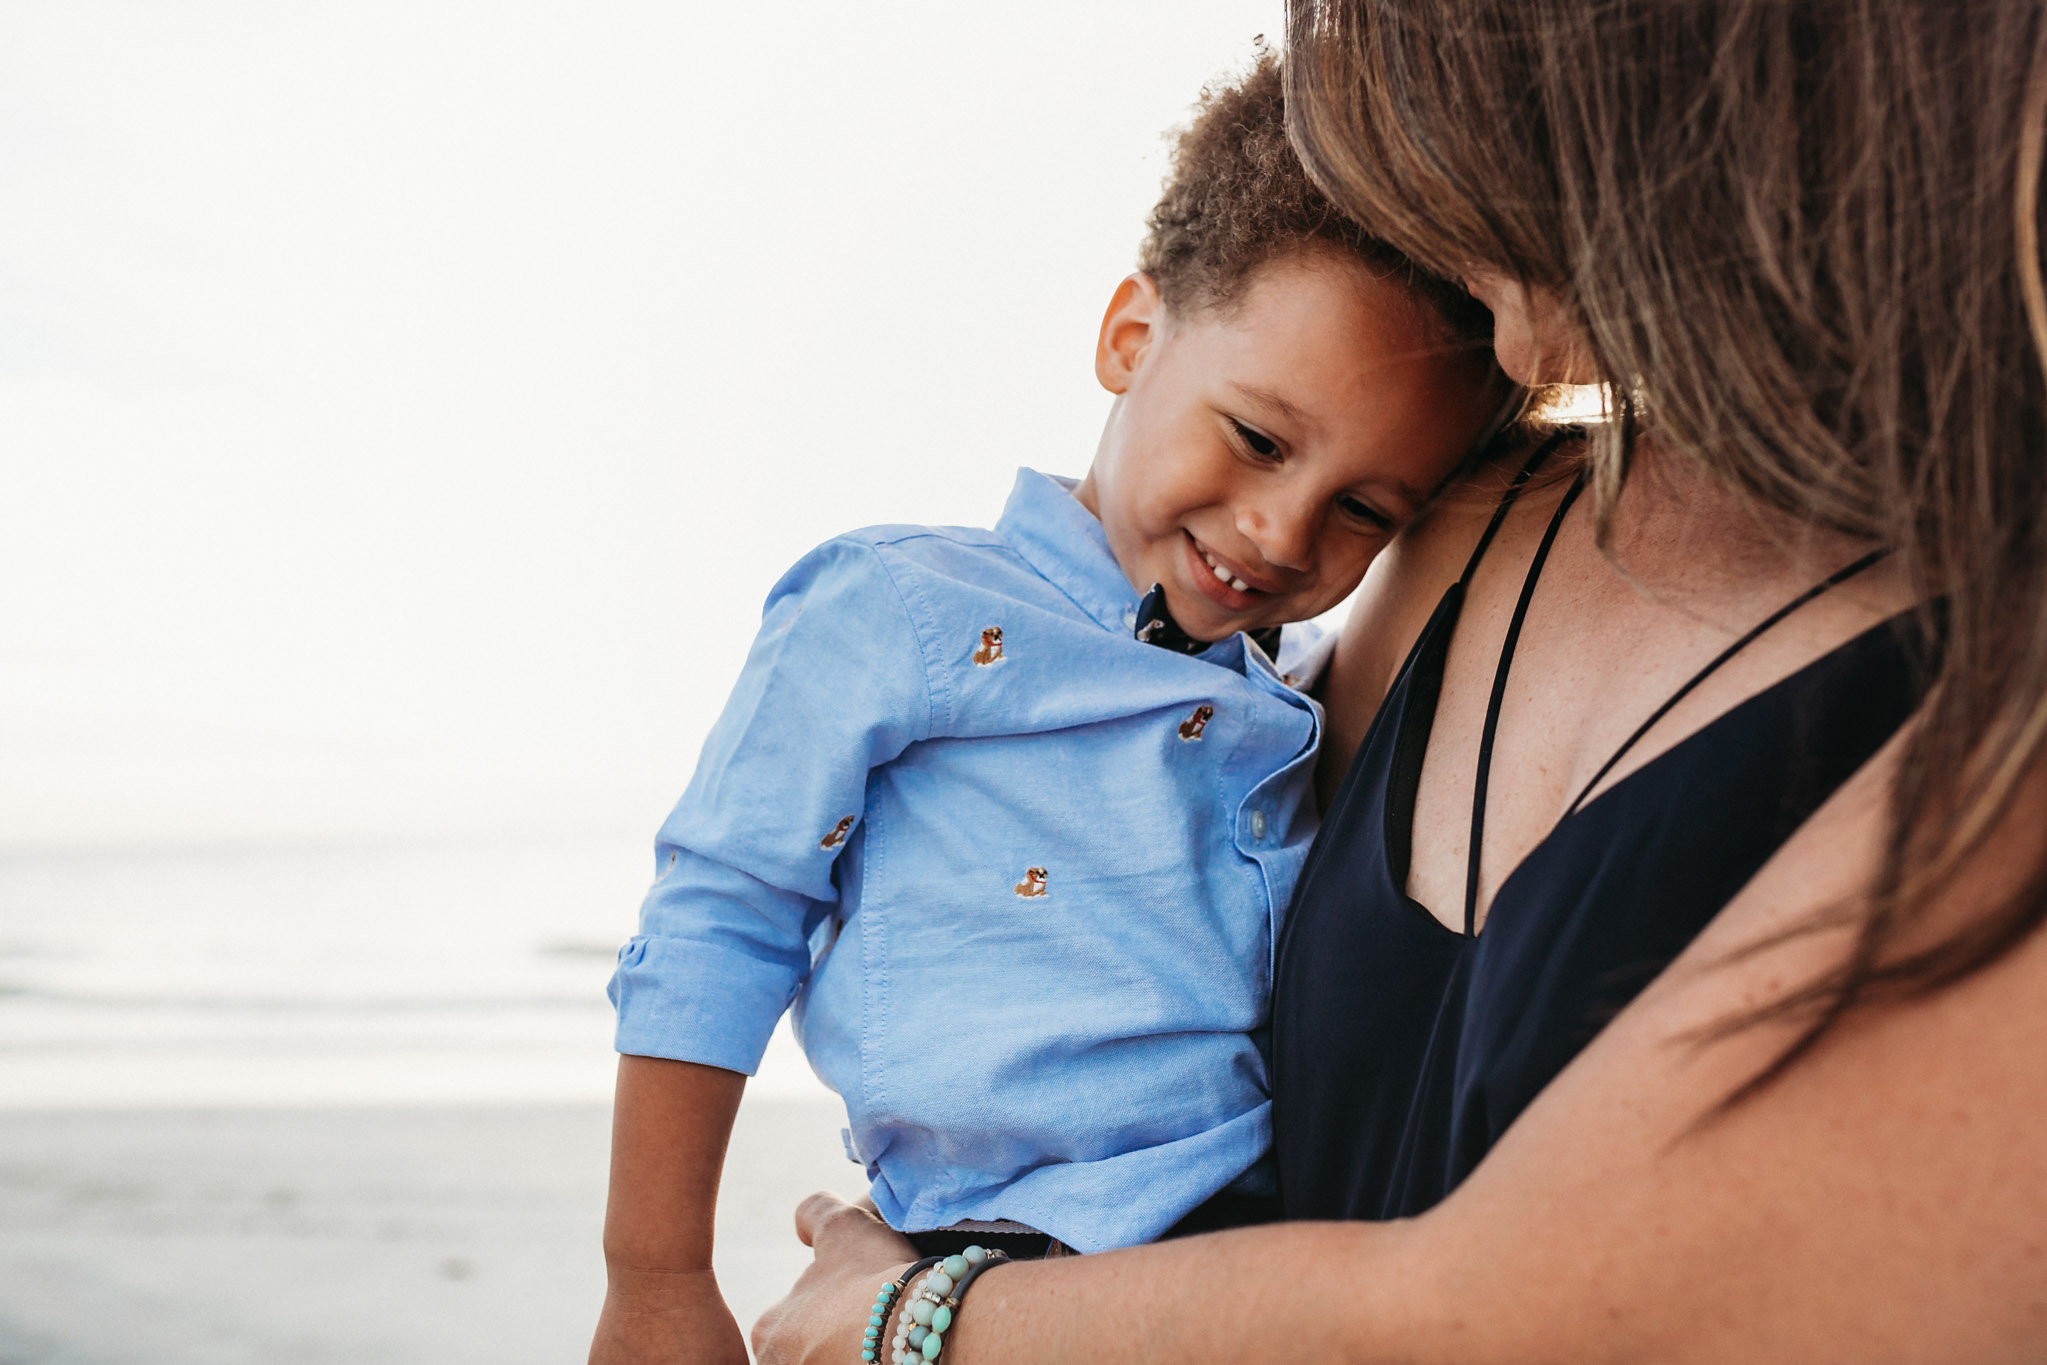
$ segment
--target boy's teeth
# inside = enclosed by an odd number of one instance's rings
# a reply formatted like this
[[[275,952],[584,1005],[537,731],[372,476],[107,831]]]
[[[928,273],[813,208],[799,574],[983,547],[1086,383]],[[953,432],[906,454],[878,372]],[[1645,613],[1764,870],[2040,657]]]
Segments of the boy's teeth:
[[[1218,579],[1240,593],[1249,591],[1249,585],[1241,579],[1234,578],[1227,570],[1213,560],[1204,550],[1201,555]]]

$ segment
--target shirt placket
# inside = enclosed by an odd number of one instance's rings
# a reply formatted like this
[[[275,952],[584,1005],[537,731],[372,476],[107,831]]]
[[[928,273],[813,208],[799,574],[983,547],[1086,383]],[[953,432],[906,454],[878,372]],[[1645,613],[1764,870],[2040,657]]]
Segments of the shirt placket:
[[[1319,710],[1311,700],[1291,690],[1259,661],[1247,661],[1246,689],[1262,695],[1245,708],[1251,719],[1239,752],[1243,766],[1256,775],[1233,807],[1232,834],[1238,852],[1258,865],[1267,920],[1268,971],[1272,970],[1283,907],[1273,889],[1291,880],[1283,875],[1286,863],[1300,861],[1303,832],[1298,826],[1307,808],[1302,787],[1311,779],[1321,727]],[[1285,700],[1285,708],[1270,705],[1271,697]]]

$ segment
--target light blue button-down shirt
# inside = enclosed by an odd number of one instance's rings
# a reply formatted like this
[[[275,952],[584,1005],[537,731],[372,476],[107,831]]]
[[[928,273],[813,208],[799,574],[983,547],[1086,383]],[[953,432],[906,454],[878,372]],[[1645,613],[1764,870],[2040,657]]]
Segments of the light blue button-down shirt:
[[[1070,483],[1024,470],[995,530],[886,526],[841,536],[806,556],[773,589],[746,666],[657,845],[657,877],[613,981],[618,1050],[753,1072],[779,1015],[794,1004],[798,1034],[818,1074],[846,1100],[850,1152],[866,1166],[880,1213],[897,1229],[926,1230],[965,1220],[1015,1220],[1088,1252],[1153,1239],[1256,1162],[1269,1146],[1268,1082],[1260,1049],[1277,928],[1315,828],[1310,782],[1321,714],[1280,672],[1314,667],[1313,631],[1288,628],[1277,667],[1241,634],[1191,658],[1133,640],[1135,595]]]

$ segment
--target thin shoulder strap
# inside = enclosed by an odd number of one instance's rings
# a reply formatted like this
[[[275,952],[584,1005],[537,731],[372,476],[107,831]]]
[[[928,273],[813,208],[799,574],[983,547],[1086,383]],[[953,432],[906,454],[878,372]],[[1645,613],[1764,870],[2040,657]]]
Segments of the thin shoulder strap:
[[[1525,462],[1508,487],[1481,537],[1474,548],[1458,580],[1459,585],[1467,585],[1502,524],[1523,490],[1537,470],[1566,439],[1580,434],[1578,427],[1566,427],[1560,429],[1538,447]]]
[[[1887,547],[1871,551],[1799,594],[1746,632],[1711,660],[1662,703],[1613,753],[1580,791],[1560,819],[1567,818],[1578,811],[1591,793],[1633,747],[1680,702],[1716,671],[1758,638],[1801,607],[1878,563],[1892,551]]]
[[[1512,660],[1535,587],[1565,518],[1586,485],[1582,470],[1559,502],[1530,563],[1504,639],[1483,724],[1474,789],[1464,908],[1464,932],[1469,937],[1474,931],[1491,756]]]

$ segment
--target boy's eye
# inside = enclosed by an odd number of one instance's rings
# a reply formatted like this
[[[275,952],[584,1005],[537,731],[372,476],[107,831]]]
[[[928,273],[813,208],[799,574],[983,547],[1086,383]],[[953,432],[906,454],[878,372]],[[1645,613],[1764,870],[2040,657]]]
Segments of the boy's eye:
[[[1394,523],[1392,518],[1360,499],[1346,496],[1338,499],[1338,506],[1346,514],[1381,531],[1390,531],[1393,527]]]
[[[1276,442],[1254,429],[1235,419],[1231,419],[1231,424],[1238,436],[1249,449],[1262,458],[1276,458],[1280,452]]]

